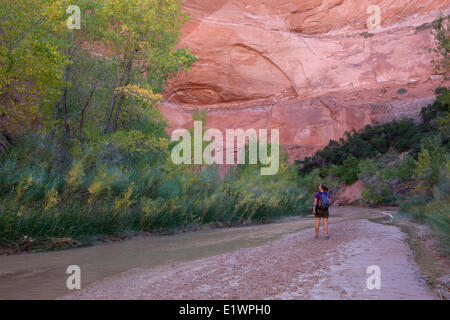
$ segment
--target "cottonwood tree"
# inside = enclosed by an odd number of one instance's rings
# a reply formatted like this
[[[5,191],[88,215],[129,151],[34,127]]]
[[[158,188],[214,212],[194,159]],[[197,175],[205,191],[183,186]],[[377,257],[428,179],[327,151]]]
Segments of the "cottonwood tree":
[[[63,54],[59,49],[61,45],[61,38],[54,35],[59,35],[67,30],[65,22],[65,10],[60,10],[64,6],[65,0],[31,0],[25,1],[1,0],[0,11],[0,134],[10,133],[14,134],[22,129],[39,120],[39,115],[45,112],[45,107],[49,105],[61,91],[64,81],[64,69],[68,62]]]
[[[179,39],[181,26],[189,19],[181,10],[181,0],[107,0],[102,2],[99,11],[95,13],[99,39],[108,50],[105,54],[116,61],[117,68],[116,73],[116,82],[107,113],[103,133],[111,133],[116,131],[126,97],[126,93],[134,90],[129,90],[139,86],[139,90],[148,90],[147,96],[151,96],[155,92],[161,91],[163,83],[169,78],[181,70],[188,69],[196,59],[187,49],[176,49]]]
[[[89,52],[89,42],[95,38],[96,30],[92,28],[94,17],[92,13],[99,8],[99,3],[88,0],[78,0],[76,6],[72,5],[66,0],[59,10],[66,12],[67,29],[61,36],[61,50],[65,56],[67,62],[64,71],[64,85],[61,93],[56,105],[54,117],[55,121],[59,120],[62,108],[65,138],[70,138],[71,130],[70,122],[74,115],[69,116],[69,106],[72,102],[68,100],[70,94],[77,94],[86,100],[78,106],[71,105],[72,109],[82,109],[77,112],[71,110],[76,114],[81,113],[81,117],[79,127],[79,135],[82,140],[84,137],[83,130],[85,115],[100,81],[89,76],[93,73],[86,70],[92,69],[97,69],[97,65],[102,64],[95,62]],[[79,17],[79,21],[73,22],[73,16],[68,16],[73,7],[77,8]],[[87,98],[79,93],[86,91],[81,88],[87,88]],[[70,21],[78,27],[69,28]],[[71,87],[75,81],[77,88]],[[81,18],[83,18],[83,24],[81,24]]]

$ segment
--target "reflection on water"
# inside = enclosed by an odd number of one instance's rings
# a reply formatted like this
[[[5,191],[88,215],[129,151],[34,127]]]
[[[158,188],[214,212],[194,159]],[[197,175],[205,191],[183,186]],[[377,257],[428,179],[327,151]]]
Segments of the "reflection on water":
[[[291,233],[313,226],[313,218],[295,218],[285,219],[277,223],[227,229],[218,229],[199,231],[167,236],[162,236],[105,244],[87,248],[72,249],[63,251],[11,256],[0,256],[0,299],[52,299],[70,292],[66,287],[66,280],[68,276],[65,272],[68,265],[78,265],[81,269],[82,288],[94,281],[120,273],[133,268],[148,268],[168,263],[191,260],[236,250],[247,247],[259,246],[279,238],[285,234]],[[350,208],[343,209],[337,208],[330,223],[373,216],[378,213],[374,210]]]

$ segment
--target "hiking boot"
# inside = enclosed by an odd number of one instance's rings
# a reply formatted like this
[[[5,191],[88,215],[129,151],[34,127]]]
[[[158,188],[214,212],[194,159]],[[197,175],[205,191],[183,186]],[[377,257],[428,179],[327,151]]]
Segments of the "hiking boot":
[[[315,239],[318,239],[319,237],[320,236],[315,236]]]
[[[328,234],[326,237],[327,240],[330,240],[330,236]]]

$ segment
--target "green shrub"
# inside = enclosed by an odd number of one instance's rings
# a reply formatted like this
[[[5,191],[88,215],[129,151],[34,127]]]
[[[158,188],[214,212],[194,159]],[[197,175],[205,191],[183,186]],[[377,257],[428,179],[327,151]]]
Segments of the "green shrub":
[[[247,221],[266,221],[288,215],[295,215],[306,211],[311,200],[306,189],[315,190],[320,178],[318,172],[311,178],[310,187],[298,187],[296,170],[283,161],[277,174],[273,176],[261,176],[258,166],[244,166],[233,168],[221,179],[218,167],[210,166],[198,170],[192,166],[173,166],[161,140],[140,131],[120,131],[115,135],[85,142],[81,151],[76,144],[67,146],[71,158],[58,158],[58,147],[53,145],[54,141],[46,141],[39,136],[28,136],[8,154],[1,156],[0,171],[0,240],[16,240],[25,235],[35,238],[66,237],[78,238],[103,234],[107,235],[131,232],[179,228],[205,223],[238,224]],[[63,165],[50,165],[60,161]]]
[[[375,158],[392,150],[401,153],[408,151],[415,158],[420,151],[420,144],[421,140],[427,137],[433,137],[439,134],[440,129],[438,119],[444,118],[449,109],[450,96],[448,88],[439,88],[435,91],[438,96],[434,103],[426,107],[421,110],[421,122],[417,124],[411,119],[403,119],[399,121],[395,120],[391,122],[383,124],[368,125],[359,131],[346,132],[343,138],[338,141],[331,140],[327,146],[317,152],[311,157],[307,157],[301,161],[297,161],[300,175],[304,175],[316,168],[330,167],[333,165],[341,166],[344,161],[352,156],[360,160],[370,158]],[[445,120],[439,121],[445,124]]]
[[[409,181],[413,178],[416,165],[415,161],[412,157],[408,155],[402,162],[400,166],[395,170],[395,176],[399,178],[400,182],[405,182]]]
[[[381,168],[377,160],[373,159],[364,159],[359,162],[358,167],[358,178],[362,180],[365,180],[377,174],[377,173]]]
[[[446,158],[445,149],[441,145],[441,140],[439,136],[432,138],[427,138],[422,141],[422,149],[418,156],[418,159],[415,164],[415,176],[419,179],[419,183],[416,188],[416,191],[420,192],[424,192],[427,194],[431,194],[433,186],[438,183],[441,171],[441,167],[444,165]]]
[[[299,180],[299,184],[301,188],[303,188],[311,195],[317,192],[317,187],[318,189],[319,184],[321,184],[323,180],[320,175],[320,171],[319,169],[315,169],[307,175],[303,177]]]
[[[331,169],[331,174],[336,177],[340,178],[346,185],[350,185],[357,181],[358,179],[359,172],[358,161],[355,157],[351,156],[350,156],[345,160],[344,161],[342,166],[333,166]]]
[[[392,203],[396,200],[391,191],[388,185],[383,183],[379,183],[381,184],[371,185],[364,188],[362,192],[362,199],[363,203],[370,205],[383,205]]]

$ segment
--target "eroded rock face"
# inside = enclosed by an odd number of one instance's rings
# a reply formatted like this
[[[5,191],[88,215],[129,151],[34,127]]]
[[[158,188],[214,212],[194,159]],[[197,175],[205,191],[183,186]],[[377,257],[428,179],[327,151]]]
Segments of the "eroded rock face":
[[[194,18],[184,26],[181,46],[187,46],[200,58],[189,72],[171,80],[165,94],[165,103],[159,107],[169,121],[171,129],[192,126],[192,114],[195,109],[208,109],[208,126],[221,129],[242,128],[279,128],[281,142],[289,151],[290,159],[300,159],[327,144],[330,139],[338,139],[346,131],[361,128],[376,121],[383,122],[406,116],[417,116],[419,109],[434,99],[434,89],[443,82],[440,78],[432,75],[431,56],[428,49],[433,46],[430,23],[442,12],[447,16],[450,12],[450,3],[446,0],[394,0],[382,1],[354,0],[216,0],[186,0],[183,7]],[[377,4],[381,10],[381,28],[370,32],[367,28],[367,7]]]

